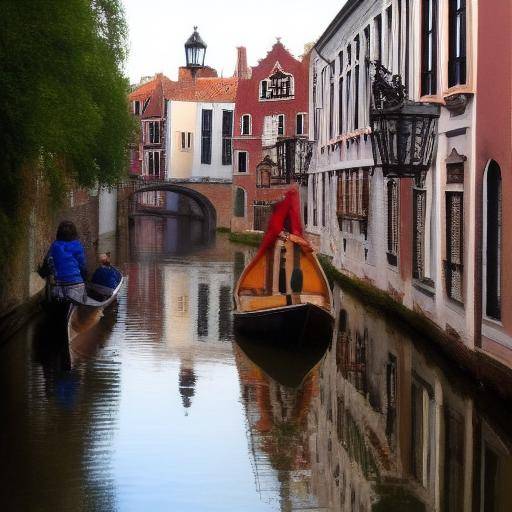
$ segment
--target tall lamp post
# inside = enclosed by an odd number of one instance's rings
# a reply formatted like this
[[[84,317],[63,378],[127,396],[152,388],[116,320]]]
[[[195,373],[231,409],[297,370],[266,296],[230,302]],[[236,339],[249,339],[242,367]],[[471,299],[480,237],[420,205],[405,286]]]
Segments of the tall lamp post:
[[[425,176],[431,164],[434,151],[437,144],[437,124],[441,109],[438,105],[412,101],[408,99],[405,88],[402,84],[400,75],[394,75],[378,62],[375,62],[375,74],[372,86],[373,102],[370,113],[371,135],[372,148],[375,167],[381,167],[385,177],[406,178],[414,178],[417,186],[423,187]]]

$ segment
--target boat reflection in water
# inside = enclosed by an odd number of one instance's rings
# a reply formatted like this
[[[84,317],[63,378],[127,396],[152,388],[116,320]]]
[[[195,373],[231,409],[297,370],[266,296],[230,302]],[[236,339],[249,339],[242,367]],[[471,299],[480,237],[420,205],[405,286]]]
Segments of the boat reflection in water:
[[[237,359],[257,485],[266,489],[279,482],[282,510],[292,510],[300,506],[336,511],[466,511],[491,512],[512,510],[512,492],[507,486],[512,480],[512,461],[511,412],[474,386],[462,373],[433,352],[432,347],[403,330],[335,287],[334,296],[336,316],[334,339],[323,360],[308,376],[300,388],[290,389],[274,378],[277,374],[252,354],[256,366],[238,349]],[[282,476],[285,465],[289,476]]]
[[[281,385],[290,388],[299,388],[303,382],[321,360],[329,346],[331,342],[331,338],[318,338],[315,343],[310,342],[296,347],[283,346],[241,335],[236,333],[235,341],[248,359],[269,377]]]

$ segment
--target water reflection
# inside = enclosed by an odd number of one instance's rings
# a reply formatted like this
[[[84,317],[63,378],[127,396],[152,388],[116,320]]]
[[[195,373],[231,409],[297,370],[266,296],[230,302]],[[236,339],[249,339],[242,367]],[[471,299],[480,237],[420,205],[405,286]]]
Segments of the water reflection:
[[[271,346],[259,351],[232,342],[232,292],[235,280],[252,254],[219,238],[214,243],[180,258],[162,251],[166,241],[131,252],[121,245],[116,250],[127,278],[117,308],[106,314],[92,337],[71,352],[49,343],[51,332],[30,322],[11,342],[0,347],[0,492],[3,510],[192,511],[311,511],[444,511],[503,512],[512,510],[512,492],[506,485],[512,481],[511,413],[505,405],[486,395],[414,335],[403,330],[340,290],[334,289],[336,320],[334,337],[311,359],[276,353]],[[146,216],[149,233],[157,233],[162,219]],[[132,248],[143,239],[133,231]]]

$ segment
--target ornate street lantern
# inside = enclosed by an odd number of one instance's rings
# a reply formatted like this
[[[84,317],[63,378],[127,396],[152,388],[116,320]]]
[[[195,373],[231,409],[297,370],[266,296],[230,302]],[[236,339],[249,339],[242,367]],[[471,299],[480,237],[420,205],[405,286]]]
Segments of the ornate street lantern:
[[[194,26],[194,31],[185,44],[186,62],[187,68],[198,68],[204,66],[204,62],[207,45],[202,39],[197,31],[198,26]]]
[[[431,165],[433,153],[437,143],[437,122],[440,115],[440,109],[438,105],[412,101],[407,98],[406,92],[399,75],[393,75],[377,61],[375,67],[375,77],[372,85],[373,95],[373,102],[370,114],[372,147],[375,166],[382,168],[384,176],[400,178],[407,177],[415,178],[417,185],[422,187],[426,173]]]

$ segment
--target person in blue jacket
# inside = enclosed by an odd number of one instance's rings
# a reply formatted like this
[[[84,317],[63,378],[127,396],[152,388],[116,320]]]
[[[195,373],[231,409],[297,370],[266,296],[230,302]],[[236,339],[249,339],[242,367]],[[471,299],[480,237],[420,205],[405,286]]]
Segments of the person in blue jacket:
[[[115,267],[111,266],[110,257],[110,253],[106,253],[99,256],[100,266],[97,268],[92,277],[91,282],[108,288],[115,289],[121,281],[122,275]]]
[[[64,221],[59,224],[57,231],[56,239],[50,247],[47,258],[55,281],[54,296],[59,299],[70,300],[83,303],[87,301],[85,282],[87,271],[84,247],[78,238],[77,228],[72,221]]]

